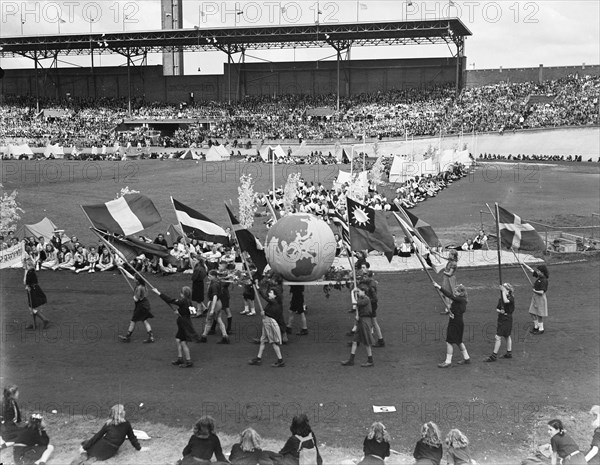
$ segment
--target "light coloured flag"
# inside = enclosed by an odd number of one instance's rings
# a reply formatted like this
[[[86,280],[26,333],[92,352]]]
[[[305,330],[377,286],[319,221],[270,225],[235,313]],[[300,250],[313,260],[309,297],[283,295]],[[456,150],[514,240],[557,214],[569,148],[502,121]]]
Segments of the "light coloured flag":
[[[126,194],[119,198],[103,204],[81,206],[93,226],[97,229],[126,236],[135,234],[163,220],[158,211],[151,200],[147,197],[139,194]]]

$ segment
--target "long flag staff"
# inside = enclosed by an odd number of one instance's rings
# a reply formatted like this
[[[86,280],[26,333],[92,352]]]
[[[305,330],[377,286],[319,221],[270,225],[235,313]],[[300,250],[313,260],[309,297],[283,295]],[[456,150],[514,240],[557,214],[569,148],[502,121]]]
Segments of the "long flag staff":
[[[177,211],[174,205],[173,197],[171,196],[170,195],[171,202],[176,214],[178,224],[185,242],[186,248],[188,252],[188,259],[191,264],[191,251],[188,244],[188,238],[183,228],[180,220],[178,214],[177,216]]]
[[[106,239],[99,234],[93,224],[84,208],[80,205],[81,208],[84,214],[92,226],[90,228],[91,231],[102,241],[104,245],[108,247],[108,249],[112,256],[114,261],[116,256],[112,248]],[[133,293],[133,287],[124,273],[120,266],[117,265],[117,267],[124,280],[125,280]]]
[[[226,215],[228,216],[235,243],[240,251],[240,255],[249,277],[258,303],[261,315],[265,312],[264,311],[258,290],[256,286],[249,267],[247,262],[244,256],[244,252],[241,248],[239,244],[233,223],[229,213]],[[227,208],[227,203],[225,202],[226,210]]]
[[[413,235],[408,231],[398,215],[394,211],[394,215],[403,231],[406,237],[410,240],[412,245],[416,252],[415,253],[421,264],[424,271],[425,271],[432,284],[438,283],[432,278],[431,274],[427,268],[426,264],[414,243]],[[449,310],[448,304],[445,300],[443,295],[439,289],[435,288],[438,295],[443,303],[444,307]],[[415,234],[417,234],[416,231],[415,229]],[[425,242],[422,243],[426,244]]]
[[[519,259],[513,248],[511,246],[511,250],[516,259],[524,273],[526,277],[530,284],[531,285],[533,286],[533,283],[525,269],[523,264]]]
[[[498,203],[495,203],[495,208],[496,212],[494,213],[489,205],[486,202],[486,206],[494,218],[496,223],[497,243],[498,268],[500,285],[504,284],[503,283],[502,277],[501,258],[501,246],[502,242],[500,229],[499,224],[499,216]]]
[[[118,258],[125,263],[127,263],[127,261],[123,255],[108,241],[94,228],[92,226],[90,229],[103,243],[107,248],[108,246],[109,251],[114,258]],[[134,289],[126,275],[122,266],[115,263],[118,269],[132,291],[134,291]]]

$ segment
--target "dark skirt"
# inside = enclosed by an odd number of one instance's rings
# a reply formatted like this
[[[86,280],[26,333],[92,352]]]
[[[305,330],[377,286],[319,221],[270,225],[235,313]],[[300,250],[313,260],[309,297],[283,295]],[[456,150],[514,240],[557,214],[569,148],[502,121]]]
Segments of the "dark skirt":
[[[447,333],[446,342],[450,344],[456,344],[458,345],[463,343],[464,323],[462,319],[459,321],[455,321],[456,317],[455,319],[451,319],[448,325],[447,329]]]
[[[143,298],[143,299],[135,303],[134,312],[131,321],[135,322],[144,321],[148,319],[153,318],[153,314],[151,313],[149,300],[147,298]]]
[[[192,324],[190,317],[183,317],[179,316],[177,320],[177,332],[175,338],[181,341],[190,342],[194,339],[196,332]]]
[[[192,295],[191,300],[197,302],[203,302],[204,300],[204,281],[193,281],[192,284]]]
[[[25,428],[25,426],[18,426],[11,422],[10,423],[2,424],[0,428],[0,435],[4,441],[9,442],[13,442]]]
[[[243,293],[242,295],[244,300],[253,300],[255,299],[255,295],[254,291],[253,286],[245,285],[243,289]]]
[[[32,308],[37,308],[47,303],[47,299],[46,296],[39,285],[34,284],[30,286],[30,291],[28,291],[29,295],[29,303]]]
[[[230,293],[228,288],[223,288],[223,293],[222,291],[221,299],[222,307],[225,308],[229,308],[230,304]]]
[[[375,340],[372,334],[373,326],[372,319],[369,317],[361,317],[358,322],[357,327],[357,331],[354,336],[354,342],[360,343],[371,346],[375,345]]]
[[[508,319],[499,320],[497,324],[497,330],[496,334],[501,337],[505,337],[505,338],[510,336],[512,331],[512,318]]]
[[[40,459],[47,447],[48,446],[37,445],[39,446],[13,447],[13,458],[15,465],[32,465]]]
[[[118,452],[118,448],[111,444],[107,442],[104,438],[101,438],[96,442],[87,450],[87,454],[88,458],[94,457],[101,461],[107,460],[114,456]]]

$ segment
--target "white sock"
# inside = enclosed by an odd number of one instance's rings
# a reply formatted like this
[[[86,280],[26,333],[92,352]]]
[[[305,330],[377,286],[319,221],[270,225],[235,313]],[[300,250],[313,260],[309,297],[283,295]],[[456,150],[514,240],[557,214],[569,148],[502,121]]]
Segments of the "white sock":
[[[249,307],[250,306],[246,305],[244,307],[244,312],[249,312]]]
[[[451,363],[452,359],[452,354],[447,353],[445,363]]]
[[[463,356],[464,359],[467,360],[470,358],[468,353],[466,349],[465,350],[461,350],[461,352]]]
[[[543,326],[544,324],[543,323],[539,323],[539,329],[540,331],[544,331],[544,326]]]
[[[537,320],[535,321],[534,322],[534,326],[537,330],[538,328],[539,330],[540,324]]]

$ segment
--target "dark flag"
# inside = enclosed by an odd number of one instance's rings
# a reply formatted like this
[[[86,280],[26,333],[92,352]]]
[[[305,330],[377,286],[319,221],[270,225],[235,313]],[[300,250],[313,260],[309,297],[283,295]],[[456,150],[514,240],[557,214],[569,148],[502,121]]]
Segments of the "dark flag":
[[[249,230],[244,228],[233,214],[227,205],[225,205],[230,218],[237,241],[242,252],[247,252],[252,260],[257,269],[257,278],[260,278],[267,264],[265,253],[263,247],[253,234]]]
[[[394,254],[395,246],[393,237],[389,231],[385,214],[381,211],[376,211],[347,197],[348,219],[348,223],[352,248],[354,250],[377,250],[383,252],[390,262]]]
[[[177,218],[182,228],[184,233],[187,237],[207,242],[220,243],[224,245],[229,245],[229,239],[225,230],[214,222],[204,215],[177,201],[171,197]]]

